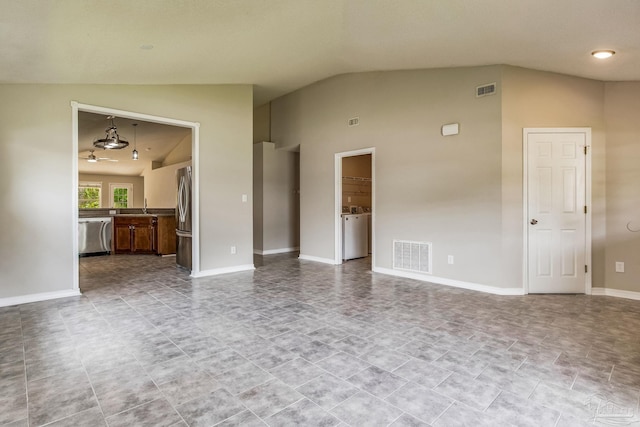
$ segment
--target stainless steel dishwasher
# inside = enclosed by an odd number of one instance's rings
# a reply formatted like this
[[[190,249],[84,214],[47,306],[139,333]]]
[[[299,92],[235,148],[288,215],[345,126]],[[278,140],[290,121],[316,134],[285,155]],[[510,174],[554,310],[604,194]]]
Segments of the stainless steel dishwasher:
[[[110,217],[101,217],[99,218],[79,218],[78,227],[78,250],[80,256],[86,256],[108,254],[111,252],[111,242],[112,226]]]

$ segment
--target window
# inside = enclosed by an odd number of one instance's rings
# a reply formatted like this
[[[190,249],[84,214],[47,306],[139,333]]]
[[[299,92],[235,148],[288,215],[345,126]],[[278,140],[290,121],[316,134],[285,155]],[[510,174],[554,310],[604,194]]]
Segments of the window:
[[[101,196],[102,182],[79,182],[78,193],[78,208],[101,208]]]
[[[110,208],[127,208],[133,206],[133,184],[125,183],[120,183],[116,184],[110,184]]]

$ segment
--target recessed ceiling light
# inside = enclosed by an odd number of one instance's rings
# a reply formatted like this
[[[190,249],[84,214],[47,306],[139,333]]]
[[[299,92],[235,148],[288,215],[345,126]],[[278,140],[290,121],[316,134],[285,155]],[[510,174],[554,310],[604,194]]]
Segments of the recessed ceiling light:
[[[604,59],[612,57],[615,53],[615,51],[611,50],[596,50],[591,53],[592,55],[593,56],[599,59]]]
[[[140,46],[140,49],[145,50],[152,50],[154,47],[154,45],[150,44],[144,44]]]

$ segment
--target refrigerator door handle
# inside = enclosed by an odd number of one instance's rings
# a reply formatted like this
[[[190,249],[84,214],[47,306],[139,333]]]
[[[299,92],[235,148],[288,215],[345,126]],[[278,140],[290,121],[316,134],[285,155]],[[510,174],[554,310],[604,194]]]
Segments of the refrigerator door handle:
[[[185,178],[181,177],[179,186],[178,191],[178,204],[179,222],[184,223],[186,220],[188,201],[188,193],[185,187]]]

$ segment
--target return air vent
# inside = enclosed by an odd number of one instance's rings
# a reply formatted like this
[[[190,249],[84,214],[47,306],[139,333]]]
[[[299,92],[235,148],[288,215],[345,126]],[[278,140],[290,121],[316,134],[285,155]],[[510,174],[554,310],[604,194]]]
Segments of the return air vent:
[[[417,242],[413,241],[393,240],[393,268],[399,270],[403,270],[431,274],[431,264],[432,244],[427,242]]]
[[[496,92],[496,83],[494,82],[489,84],[483,85],[476,87],[476,97],[482,97],[490,95],[494,95]]]
[[[355,118],[350,118],[348,121],[348,126],[357,126],[359,123],[359,117],[353,117]]]

